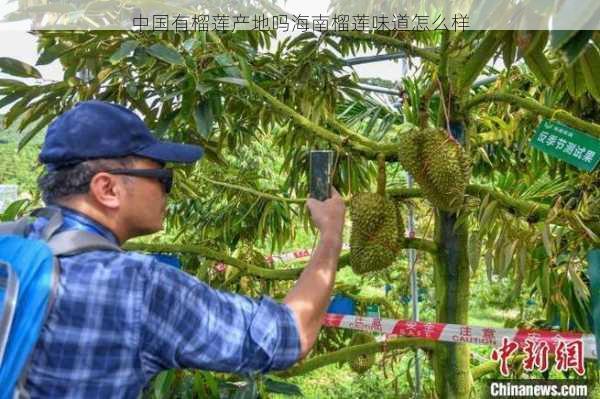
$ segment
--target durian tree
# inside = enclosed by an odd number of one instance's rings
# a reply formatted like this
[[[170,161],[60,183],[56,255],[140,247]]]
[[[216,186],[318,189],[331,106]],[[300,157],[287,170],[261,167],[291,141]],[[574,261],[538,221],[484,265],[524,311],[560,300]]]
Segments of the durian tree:
[[[301,272],[302,266],[282,268],[263,263],[253,248],[257,243],[277,251],[295,239],[299,229],[310,229],[304,204],[307,193],[307,156],[309,149],[333,149],[336,153],[334,185],[348,200],[352,220],[350,252],[342,255],[339,268],[350,266],[358,275],[384,275],[397,266],[403,248],[414,248],[430,257],[435,291],[436,322],[468,324],[470,278],[483,263],[491,284],[493,275],[510,276],[516,293],[527,289],[540,297],[549,320],[558,314],[562,329],[588,330],[589,291],[584,280],[585,252],[598,242],[600,230],[598,172],[584,173],[532,149],[528,142],[541,118],[554,119],[600,138],[600,35],[596,32],[496,31],[444,32],[309,32],[281,39],[273,31],[195,32],[38,31],[39,66],[59,60],[65,70],[63,81],[28,84],[12,79],[0,79],[0,107],[11,106],[4,121],[22,130],[22,148],[57,115],[85,99],[109,100],[135,108],[158,136],[203,145],[207,159],[194,167],[178,169],[176,186],[168,208],[167,236],[128,244],[129,249],[183,254],[187,270],[219,287],[246,293],[282,296]],[[434,343],[419,339],[401,338],[386,343],[359,341],[349,348],[343,339],[279,376],[298,375],[332,363],[368,358],[378,351],[418,346],[431,355],[438,398],[467,398],[476,379],[495,369],[486,363],[471,368],[469,349],[465,344]],[[410,58],[412,77],[402,80],[403,109],[385,107],[359,91],[357,76],[345,68],[343,58],[367,49],[383,53],[402,51]],[[404,237],[403,208],[409,200],[427,208],[434,229],[419,229],[420,238]],[[19,77],[41,78],[36,68],[13,59],[0,58],[0,71]],[[407,170],[415,179],[419,188],[407,189],[403,176]],[[213,266],[216,261],[229,265],[223,274]],[[476,84],[479,76],[494,76],[484,84]]]

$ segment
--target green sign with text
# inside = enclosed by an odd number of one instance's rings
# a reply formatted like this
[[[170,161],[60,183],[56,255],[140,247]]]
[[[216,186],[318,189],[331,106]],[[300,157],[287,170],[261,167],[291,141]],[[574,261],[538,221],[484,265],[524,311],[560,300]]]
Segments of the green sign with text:
[[[594,170],[600,160],[600,140],[594,137],[560,123],[544,119],[537,128],[530,144],[535,148],[551,156],[564,161],[580,169],[590,172]]]

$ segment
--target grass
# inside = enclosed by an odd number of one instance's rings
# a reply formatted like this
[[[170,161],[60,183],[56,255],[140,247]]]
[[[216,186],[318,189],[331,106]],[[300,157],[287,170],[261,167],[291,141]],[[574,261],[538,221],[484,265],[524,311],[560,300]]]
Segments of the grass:
[[[514,310],[502,311],[504,310],[492,309],[489,308],[484,310],[478,309],[471,309],[469,316],[469,324],[474,326],[491,327],[504,328],[504,321],[509,318],[512,318],[516,316],[516,311]]]
[[[407,352],[392,363],[389,359],[386,364],[382,364],[382,356],[378,355],[375,365],[363,375],[358,375],[351,370],[348,364],[341,365],[336,364],[327,366],[301,376],[290,378],[288,382],[298,384],[305,398],[311,399],[340,398],[370,398],[377,399],[408,398],[413,396],[414,388],[409,381],[414,380],[414,373],[413,352]],[[421,365],[424,397],[429,397],[428,394],[432,388],[432,377],[430,369]],[[273,395],[272,399],[284,399],[288,397],[281,395]],[[427,360],[421,354],[422,363]],[[410,372],[410,377],[406,374]]]

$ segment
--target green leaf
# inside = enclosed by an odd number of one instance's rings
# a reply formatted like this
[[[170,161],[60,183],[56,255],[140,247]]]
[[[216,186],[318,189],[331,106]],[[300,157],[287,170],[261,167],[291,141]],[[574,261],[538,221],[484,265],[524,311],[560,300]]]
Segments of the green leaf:
[[[3,212],[4,213],[0,213],[0,222],[9,222],[15,220],[23,214],[25,209],[29,206],[31,200],[25,199],[21,199],[11,203]]]
[[[255,379],[247,379],[247,384],[237,390],[233,395],[233,399],[258,399],[258,387]]]
[[[304,32],[296,37],[288,44],[288,48],[291,48],[303,41],[316,38],[316,35],[312,32]]]
[[[552,30],[550,33],[550,40],[551,38],[550,45],[556,49],[560,49],[568,43],[579,31],[573,30]]]
[[[239,85],[240,86],[246,86],[248,85],[248,81],[244,79],[238,78],[224,77],[220,77],[222,78],[216,78],[212,80],[223,83]]]
[[[158,399],[159,398],[166,398],[175,379],[175,370],[167,370],[169,371],[164,371],[159,374],[154,381],[153,385],[154,391],[154,397]]]
[[[236,57],[237,59],[240,67],[241,73],[244,78],[248,80],[250,80],[252,76],[252,70],[249,65],[245,57],[239,55]]]
[[[219,395],[218,382],[216,378],[212,375],[212,373],[205,371],[203,374],[204,380],[209,389],[211,394],[215,396],[215,397]]]
[[[24,95],[25,94],[21,92],[17,92],[7,96],[0,99],[0,108],[1,108],[12,103],[16,101]]]
[[[184,58],[181,55],[177,50],[170,45],[165,44],[161,43],[156,43],[146,49],[148,53],[158,59],[171,64],[183,66],[185,62]]]
[[[273,393],[277,393],[289,396],[303,396],[301,389],[297,385],[283,381],[274,379],[274,378],[267,377],[264,382],[267,391]]]
[[[585,93],[586,89],[586,83],[581,64],[580,62],[576,62],[571,66],[565,65],[565,76],[566,86],[569,93],[575,98],[579,98]]]
[[[487,279],[490,284],[493,284],[493,255],[491,251],[487,251],[484,257],[486,268],[486,273]]]
[[[194,112],[194,118],[198,132],[205,138],[209,138],[212,128],[214,120],[212,109],[207,101],[204,101],[196,106]]]
[[[7,126],[11,126],[14,121],[22,114],[27,111],[28,107],[27,106],[31,100],[35,95],[30,92],[24,96],[18,102],[11,106],[10,110],[5,114],[5,122]]]
[[[481,73],[486,65],[496,52],[501,43],[502,37],[497,31],[488,31],[477,47],[469,58],[461,72],[460,78],[459,87],[464,88],[469,88],[476,79]]]
[[[552,66],[543,52],[540,47],[534,51],[525,52],[524,57],[526,63],[528,67],[538,80],[544,84],[550,86],[552,85],[554,75]]]
[[[51,122],[56,115],[50,113],[45,115],[40,122],[22,137],[18,144],[18,151],[21,151],[23,147],[29,143],[35,136],[39,132]]]
[[[593,31],[579,31],[576,35],[571,38],[560,50],[569,65],[571,65],[578,60],[585,50],[593,34]]]
[[[195,38],[189,38],[183,42],[183,47],[188,53],[192,53],[194,49],[198,46],[198,40]]]
[[[579,60],[589,93],[600,102],[600,81],[598,78],[600,75],[600,50],[594,45],[589,45]]]
[[[546,252],[547,256],[551,258],[553,255],[552,235],[550,229],[549,223],[545,223],[543,227],[542,232],[542,240],[544,248]]]
[[[36,62],[36,65],[45,65],[49,64],[55,60],[68,51],[69,51],[69,47],[66,47],[64,44],[60,43],[46,48],[44,50]]]
[[[122,43],[119,49],[112,54],[109,60],[113,65],[118,63],[125,58],[131,56],[139,44],[137,40],[129,40]]]
[[[231,77],[238,78],[242,76],[240,70],[233,60],[229,54],[220,54],[215,57],[215,61],[221,66],[222,66],[226,74]]]
[[[10,79],[0,79],[0,87],[15,87],[17,86],[22,87],[27,86],[24,82],[16,80]]]
[[[510,69],[515,60],[517,47],[516,43],[514,39],[514,31],[508,31],[504,37],[504,42],[502,46],[502,50],[503,62],[506,68],[506,69]]]
[[[32,66],[12,58],[6,57],[0,57],[0,71],[10,75],[15,76],[27,78],[41,78],[42,76],[38,70]]]

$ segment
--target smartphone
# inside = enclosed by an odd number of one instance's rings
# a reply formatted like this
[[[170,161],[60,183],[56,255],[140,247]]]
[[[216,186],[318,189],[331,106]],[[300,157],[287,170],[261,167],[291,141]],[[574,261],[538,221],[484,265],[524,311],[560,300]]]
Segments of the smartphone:
[[[309,185],[310,197],[318,200],[323,201],[331,197],[331,176],[334,158],[334,152],[330,150],[310,150],[309,169]]]

